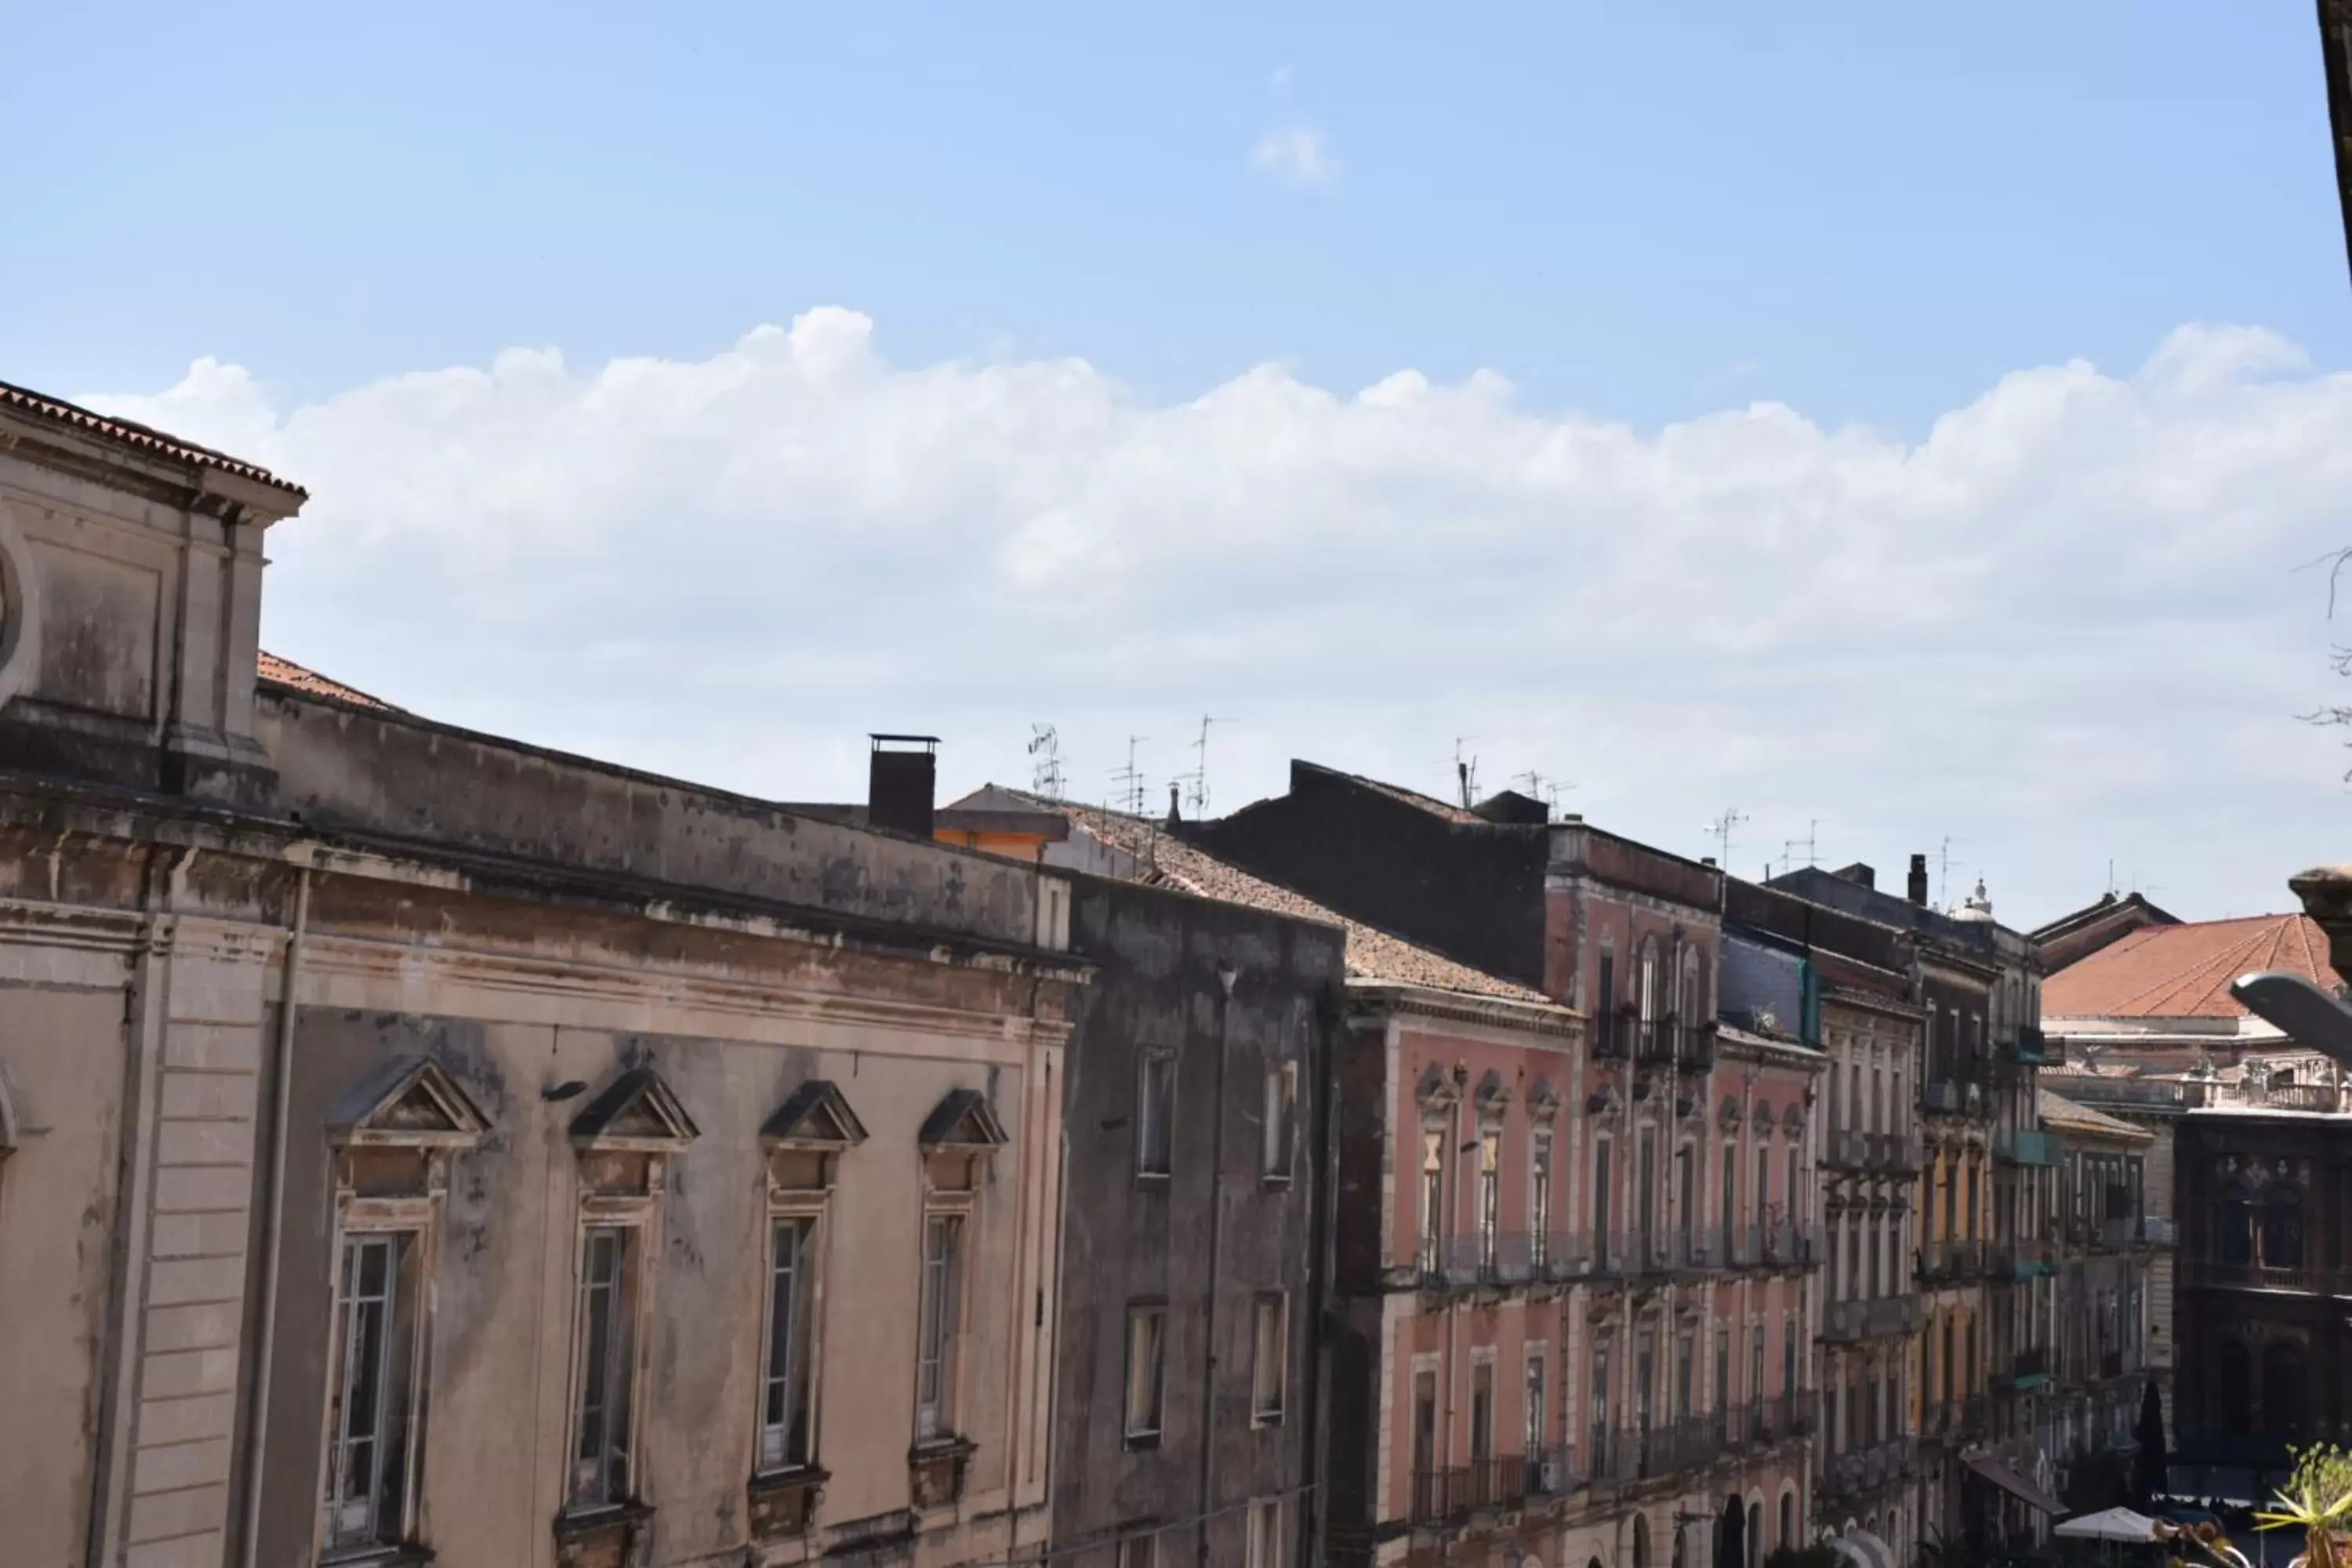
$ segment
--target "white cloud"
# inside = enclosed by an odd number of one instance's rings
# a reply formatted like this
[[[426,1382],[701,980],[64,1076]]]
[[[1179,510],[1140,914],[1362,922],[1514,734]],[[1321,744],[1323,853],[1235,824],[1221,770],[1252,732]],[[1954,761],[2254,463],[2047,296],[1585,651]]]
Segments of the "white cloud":
[[[1526,406],[1493,374],[1442,384],[1405,369],[1352,395],[1262,366],[1179,405],[1143,401],[1080,360],[891,365],[861,314],[822,309],[696,363],[639,359],[577,368],[546,350],[387,379],[308,405],[284,404],[245,370],[204,360],[166,392],[89,401],[271,465],[312,489],[306,513],[274,531],[265,637],[277,650],[433,715],[764,795],[855,797],[867,729],[941,732],[950,784],[1026,778],[1029,721],[1060,726],[1075,790],[1099,798],[1134,732],[1160,800],[1202,712],[1234,716],[1210,753],[1218,805],[1277,790],[1293,754],[1443,788],[1454,735],[1470,734],[1490,785],[1528,768],[1579,781],[1566,805],[1689,854],[1707,850],[1699,826],[1731,804],[1747,812],[1735,867],[1748,873],[1818,816],[1823,858],[1880,864],[1955,836],[1954,880],[1985,872],[2003,916],[2036,921],[2100,890],[2110,857],[2187,913],[2281,906],[2291,871],[2344,851],[2343,752],[2292,716],[2332,697],[2324,581],[2292,569],[2352,537],[2352,376],[2315,374],[2268,333],[2185,328],[2127,375],[2075,363],[2018,371],[1909,443],[1762,402],[1654,431]]]
[[[1324,189],[1335,184],[1340,171],[1338,162],[1331,156],[1319,132],[1305,126],[1293,124],[1274,129],[1261,139],[1253,152],[1252,162],[1259,170],[1286,184],[1301,188]]]
[[[1269,84],[1272,91],[1277,95],[1286,92],[1294,79],[1294,70],[1290,65],[1286,64],[1277,68],[1271,76]]]

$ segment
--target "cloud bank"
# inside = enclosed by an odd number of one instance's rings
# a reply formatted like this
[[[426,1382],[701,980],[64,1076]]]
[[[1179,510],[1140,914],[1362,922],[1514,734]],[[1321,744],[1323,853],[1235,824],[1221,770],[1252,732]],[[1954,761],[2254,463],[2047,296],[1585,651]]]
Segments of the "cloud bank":
[[[1252,162],[1258,169],[1283,183],[1302,189],[1326,190],[1337,182],[1340,165],[1330,153],[1320,132],[1302,125],[1286,125],[1267,132],[1254,148]]]
[[[1690,855],[1711,851],[1700,825],[1737,805],[1733,867],[1752,875],[1816,819],[1827,864],[1951,846],[1952,895],[1981,871],[2004,918],[2032,923],[2100,892],[2108,871],[2191,916],[2282,906],[2289,871],[2352,852],[2337,741],[2293,717],[2332,697],[2324,580],[2291,569],[2352,540],[2352,376],[2313,374],[2292,345],[2257,329],[2186,326],[2127,374],[2079,363],[2017,371],[1911,442],[1759,403],[1650,431],[1523,405],[1494,374],[1441,385],[1406,370],[1350,394],[1265,365],[1176,405],[1142,400],[1081,360],[892,365],[861,314],[821,308],[699,362],[629,359],[582,369],[544,350],[386,379],[309,404],[285,403],[247,369],[203,360],[169,390],[87,401],[265,463],[310,487],[310,507],[274,532],[265,639],[275,650],[432,715],[774,797],[856,797],[866,730],[935,730],[948,786],[1027,779],[1030,722],[1059,727],[1074,794],[1102,799],[1133,735],[1157,805],[1207,712],[1223,717],[1207,758],[1216,807],[1278,790],[1294,754],[1443,789],[1458,736],[1492,787],[1524,769],[1574,783],[1562,805]]]

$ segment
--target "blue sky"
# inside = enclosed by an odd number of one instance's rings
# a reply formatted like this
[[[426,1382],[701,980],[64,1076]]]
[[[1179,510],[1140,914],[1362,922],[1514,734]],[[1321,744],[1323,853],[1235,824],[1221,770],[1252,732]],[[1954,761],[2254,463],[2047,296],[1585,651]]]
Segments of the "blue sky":
[[[1077,354],[1129,384],[1181,397],[1269,359],[1347,388],[1410,364],[1439,379],[1497,370],[1534,402],[1654,423],[1755,395],[1784,398],[1819,418],[1915,427],[2013,367],[2074,357],[2128,363],[2183,321],[2260,321],[2336,364],[2352,343],[2352,295],[2330,198],[2318,58],[2307,4],[2111,0],[1941,7],[1835,2],[1763,7],[1701,0],[1685,5],[1185,6],[704,5],[39,7],[13,21],[11,97],[18,155],[0,175],[0,340],[14,374],[48,387],[152,385],[203,353],[231,358],[305,396],[417,365],[479,362],[512,344],[558,344],[572,357],[705,353],[818,302],[869,311],[894,358]],[[1339,174],[1316,193],[1251,176],[1248,153],[1268,132],[1295,124],[1319,133]]]
[[[1076,793],[1100,799],[1132,733],[1157,799],[1204,713],[1217,713],[1216,805],[1274,791],[1297,754],[1442,789],[1460,735],[1493,785],[1528,770],[1575,782],[1561,805],[1691,855],[1727,805],[1745,815],[1735,866],[1759,871],[1818,819],[1821,858],[1891,865],[1940,844],[2021,924],[2135,883],[2193,916],[2279,906],[2287,873],[2342,852],[2347,752],[2294,716],[2343,696],[2323,581],[2295,569],[2352,535],[2352,303],[2311,14],[2301,2],[1751,5],[1671,6],[975,7],[43,8],[12,22],[14,149],[0,179],[0,377],[90,400],[268,463],[311,487],[313,502],[276,533],[264,637],[274,649],[435,716],[783,799],[856,795],[867,729],[937,731],[949,786],[1026,779],[1031,724],[1058,726]]]

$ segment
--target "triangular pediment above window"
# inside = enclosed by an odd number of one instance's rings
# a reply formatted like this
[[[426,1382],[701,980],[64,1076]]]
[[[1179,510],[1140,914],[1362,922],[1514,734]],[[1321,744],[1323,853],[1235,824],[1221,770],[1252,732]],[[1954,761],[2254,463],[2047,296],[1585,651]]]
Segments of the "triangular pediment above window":
[[[1456,1103],[1460,1098],[1458,1089],[1444,1069],[1434,1063],[1424,1070],[1415,1088],[1415,1098],[1425,1112],[1440,1111]]]
[[[331,1141],[341,1146],[471,1148],[489,1131],[488,1117],[448,1072],[428,1057],[394,1058],[353,1085],[332,1107],[327,1120]]]
[[[575,1142],[592,1148],[654,1152],[677,1152],[698,1136],[699,1131],[664,1080],[651,1068],[637,1068],[623,1073],[572,1120],[571,1134]]]
[[[810,1079],[796,1087],[761,1129],[761,1137],[775,1146],[842,1152],[864,1142],[868,1133],[836,1085],[827,1079]]]
[[[1539,1120],[1551,1118],[1557,1111],[1561,1102],[1561,1096],[1546,1077],[1538,1076],[1528,1091],[1527,1101],[1530,1115]]]
[[[949,1093],[924,1121],[919,1140],[925,1152],[946,1149],[989,1150],[1009,1143],[1009,1136],[985,1096],[974,1089],[961,1089]]]
[[[1475,1090],[1475,1101],[1483,1117],[1498,1119],[1506,1110],[1512,1097],[1510,1089],[1497,1071],[1490,1069],[1482,1078]]]

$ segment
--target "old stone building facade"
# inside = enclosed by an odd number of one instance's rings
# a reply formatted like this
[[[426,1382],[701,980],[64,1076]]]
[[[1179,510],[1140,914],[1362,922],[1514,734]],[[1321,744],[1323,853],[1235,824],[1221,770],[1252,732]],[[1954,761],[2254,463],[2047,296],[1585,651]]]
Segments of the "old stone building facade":
[[[1388,1366],[1373,1451],[1359,1466],[1333,1454],[1333,1561],[1748,1565],[1808,1533],[1814,1395],[1811,1337],[1818,1202],[1812,1111],[1824,1060],[1805,1046],[1719,1025],[1720,875],[1505,794],[1472,810],[1299,762],[1289,792],[1213,823],[1181,826],[1181,839],[1373,931],[1391,932],[1512,988],[1515,995],[1443,1017],[1414,998],[1360,995],[1349,1061],[1370,1065],[1341,1091],[1349,1127],[1371,1117],[1354,1181],[1342,1163],[1341,1214],[1383,1194],[1383,1220],[1339,1283],[1366,1360]],[[1482,1476],[1527,1471],[1528,1455],[1545,1455],[1533,1474],[1565,1474],[1568,1494],[1534,1513],[1480,1506]],[[1483,1271],[1487,1237],[1512,1234],[1511,1212],[1533,1215],[1537,1194],[1562,1220],[1528,1221],[1517,1247],[1548,1233],[1544,1273],[1498,1280]],[[1518,1445],[1483,1447],[1479,1434],[1517,1409]],[[1538,1410],[1532,1368],[1539,1334],[1548,1384]],[[1551,1015],[1573,1021],[1563,1046],[1543,1038]],[[1335,1394],[1335,1431],[1348,1427],[1346,1396]],[[1527,1356],[1524,1391],[1507,1388]]]
[[[1017,1554],[1046,1539],[1064,1054],[1087,967],[1069,954],[1067,882],[1039,871],[436,725],[321,682],[257,680],[263,538],[301,492],[234,460],[12,390],[0,405],[0,1506],[12,1561],[189,1568],[355,1558],[465,1564],[969,1560]]]

